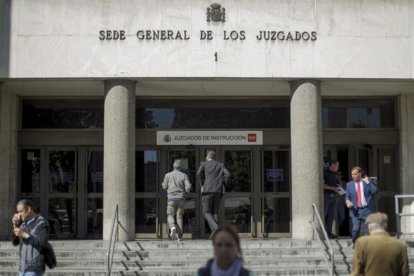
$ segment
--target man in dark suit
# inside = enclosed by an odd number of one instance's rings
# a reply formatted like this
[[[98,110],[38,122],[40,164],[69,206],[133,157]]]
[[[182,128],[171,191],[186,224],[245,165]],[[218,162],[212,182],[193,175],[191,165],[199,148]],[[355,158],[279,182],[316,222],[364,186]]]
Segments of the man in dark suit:
[[[354,167],[351,172],[352,172],[352,181],[348,182],[346,186],[346,196],[345,198],[347,207],[349,208],[349,214],[352,219],[352,242],[355,244],[356,239],[358,238],[361,226],[369,215],[376,211],[374,200],[374,195],[378,192],[378,188],[373,182],[369,180],[368,176],[362,177],[362,169],[359,167]],[[365,234],[368,235],[367,230],[365,227]]]
[[[410,273],[407,246],[404,242],[398,240],[388,234],[386,230],[388,218],[386,214],[377,212],[368,216],[365,222],[369,231],[369,236],[362,237],[356,241],[352,264],[352,269],[351,276],[356,276],[363,275],[367,276],[390,275],[408,276]]]
[[[334,220],[338,193],[339,180],[337,174],[339,167],[339,161],[335,160],[329,161],[329,167],[324,169],[324,208],[325,224],[325,228],[329,238],[337,238],[332,232],[332,225]]]
[[[223,164],[215,160],[215,156],[216,154],[214,150],[207,150],[206,162],[201,162],[200,167],[197,174],[199,175],[201,181],[202,189],[201,191],[202,195],[202,200],[203,214],[210,228],[211,232],[210,238],[214,232],[218,229],[218,216],[219,206],[223,193],[224,189],[224,185],[227,181],[229,177],[229,173]]]

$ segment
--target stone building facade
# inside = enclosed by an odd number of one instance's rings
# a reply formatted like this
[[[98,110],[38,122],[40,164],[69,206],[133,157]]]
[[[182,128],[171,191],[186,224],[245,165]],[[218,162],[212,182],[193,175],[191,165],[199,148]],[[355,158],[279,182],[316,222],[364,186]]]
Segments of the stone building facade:
[[[11,217],[18,197],[32,198],[51,223],[56,238],[108,238],[117,205],[122,228],[121,239],[166,237],[165,195],[160,188],[163,175],[170,170],[173,159],[181,158],[194,185],[186,206],[185,237],[204,237],[208,235],[200,209],[200,187],[195,172],[207,149],[214,148],[233,174],[222,203],[221,222],[236,224],[243,237],[278,237],[311,238],[310,209],[313,202],[323,211],[322,169],[330,159],[340,160],[344,180],[349,180],[351,166],[360,165],[372,176],[377,176],[380,190],[376,200],[379,208],[395,219],[394,195],[414,193],[414,0],[385,1],[277,0],[237,1],[143,0],[104,1],[0,0],[0,218],[7,222]],[[6,222],[0,225],[0,238],[6,238],[11,229]],[[349,224],[345,218],[345,224],[336,228],[338,233],[347,234]],[[403,231],[410,231],[411,221],[406,219]],[[403,208],[411,209],[408,200]]]

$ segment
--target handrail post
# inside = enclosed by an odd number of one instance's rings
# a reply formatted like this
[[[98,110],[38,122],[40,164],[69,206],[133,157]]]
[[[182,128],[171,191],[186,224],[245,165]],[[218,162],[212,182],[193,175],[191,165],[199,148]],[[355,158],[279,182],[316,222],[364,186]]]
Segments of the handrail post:
[[[400,194],[398,195],[394,195],[395,201],[395,210],[396,220],[397,226],[396,224],[397,232],[397,238],[400,238],[401,236],[408,235],[414,235],[414,232],[409,232],[403,233],[401,227],[401,218],[404,217],[414,217],[414,213],[411,212],[411,207],[408,209],[410,210],[404,213],[399,211],[399,200],[402,199],[402,200],[407,199],[414,199],[414,194],[404,195],[405,194]]]
[[[397,239],[399,239],[400,235],[400,231],[401,231],[400,227],[401,217],[400,219],[399,208],[399,199],[398,195],[395,195],[395,209],[396,219],[397,235]]]
[[[119,220],[118,213],[118,205],[116,205],[113,222],[112,223],[111,232],[107,257],[107,275],[110,276],[111,274],[112,266],[113,262],[113,258],[116,242],[119,238],[118,233]]]
[[[326,257],[326,255],[324,255],[325,260],[327,263],[328,269],[331,276],[335,275],[334,256],[334,252],[327,234],[325,228],[318,210],[315,204],[313,202],[312,207],[312,220],[310,221],[311,225],[312,223],[313,231],[316,235],[312,236],[315,240],[315,236],[321,245],[322,246],[323,244],[320,237],[315,224],[315,216],[322,230],[323,235],[329,250],[329,261]]]

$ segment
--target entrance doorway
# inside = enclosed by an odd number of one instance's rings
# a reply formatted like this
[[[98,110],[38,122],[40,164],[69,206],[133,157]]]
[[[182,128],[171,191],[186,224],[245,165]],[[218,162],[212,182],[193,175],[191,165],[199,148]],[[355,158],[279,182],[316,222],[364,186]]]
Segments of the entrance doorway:
[[[290,167],[290,159],[288,147],[236,146],[186,146],[162,147],[154,151],[159,158],[155,161],[159,167],[159,175],[157,181],[149,172],[148,162],[137,160],[137,168],[141,167],[138,163],[145,167],[147,175],[140,178],[142,183],[154,182],[152,191],[147,190],[137,193],[137,202],[136,209],[138,221],[136,225],[144,225],[137,229],[136,238],[162,237],[168,238],[168,226],[166,220],[166,194],[161,188],[161,183],[165,174],[171,170],[175,159],[181,159],[184,171],[192,184],[191,192],[187,195],[183,223],[184,238],[207,238],[210,233],[209,227],[205,221],[202,212],[200,189],[200,180],[197,174],[200,162],[205,160],[207,150],[212,149],[216,150],[216,159],[224,163],[230,174],[220,206],[219,215],[220,224],[232,224],[239,230],[241,237],[289,237],[291,232]],[[148,155],[151,150],[136,151]],[[147,220],[150,216],[154,217],[151,223]]]
[[[352,179],[350,170],[355,166],[359,166],[365,171],[368,176],[377,177],[377,183],[379,190],[375,197],[375,203],[378,211],[386,213],[389,218],[388,228],[390,232],[396,232],[394,202],[394,195],[399,193],[400,187],[398,186],[399,180],[398,174],[397,151],[397,146],[389,145],[356,145],[324,145],[324,161],[325,163],[335,159],[339,161],[342,175],[342,180],[344,185]],[[341,236],[350,236],[350,223],[348,210],[345,206],[343,215],[341,212],[343,201],[339,199],[338,204],[338,211],[336,214],[336,227],[337,233]],[[341,221],[340,216],[344,215],[343,223],[338,225],[337,221]]]
[[[241,237],[289,237],[291,232],[291,206],[290,155],[288,146],[271,147],[257,146],[217,146],[213,147],[199,146],[189,147],[168,147],[136,148],[136,179],[135,188],[136,218],[136,238],[167,238],[168,230],[166,219],[166,193],[160,188],[165,173],[171,171],[174,159],[182,159],[184,172],[187,173],[192,184],[192,189],[186,200],[184,219],[184,238],[205,238],[209,236],[209,229],[202,214],[200,188],[200,181],[196,174],[200,163],[205,157],[207,149],[214,149],[217,154],[216,159],[224,163],[231,174],[220,207],[219,219],[221,224],[232,224],[239,230]],[[71,239],[78,238],[101,239],[103,224],[103,149],[99,147],[40,147],[20,147],[20,194],[22,198],[32,199],[43,216],[49,220],[51,227],[51,239]]]
[[[42,216],[48,219],[51,228],[50,237],[56,239],[91,238],[102,238],[103,213],[103,153],[101,148],[52,147],[20,148],[20,191],[21,197],[33,200]]]

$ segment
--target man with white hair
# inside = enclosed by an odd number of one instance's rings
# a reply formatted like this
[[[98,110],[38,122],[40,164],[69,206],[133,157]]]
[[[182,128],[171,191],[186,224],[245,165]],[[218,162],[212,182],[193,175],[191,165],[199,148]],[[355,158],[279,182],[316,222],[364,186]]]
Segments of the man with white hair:
[[[168,200],[167,209],[167,220],[169,225],[170,231],[170,239],[178,239],[179,242],[182,238],[183,230],[183,215],[185,204],[185,197],[186,193],[190,192],[191,188],[191,184],[188,179],[187,175],[181,171],[181,160],[178,159],[174,161],[173,170],[165,175],[164,180],[162,184],[162,188],[167,191]]]
[[[369,236],[364,236],[356,240],[352,266],[351,276],[356,276],[363,275],[368,276],[389,275],[408,276],[410,272],[407,249],[407,245],[403,242],[391,237],[387,231],[386,232],[388,219],[387,215],[383,213],[378,212],[368,216],[365,222],[368,228]]]

